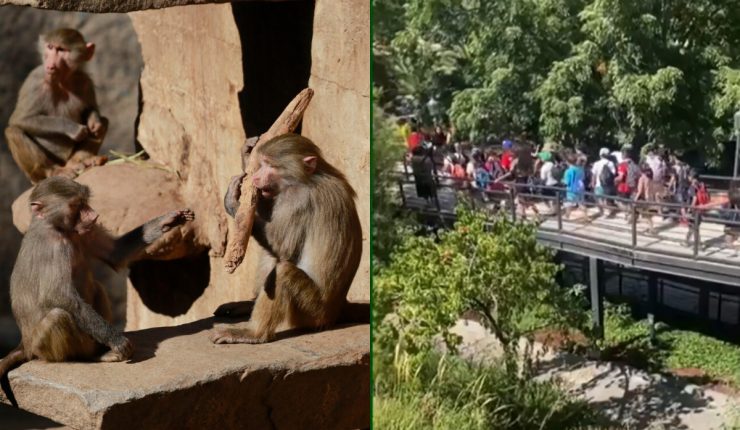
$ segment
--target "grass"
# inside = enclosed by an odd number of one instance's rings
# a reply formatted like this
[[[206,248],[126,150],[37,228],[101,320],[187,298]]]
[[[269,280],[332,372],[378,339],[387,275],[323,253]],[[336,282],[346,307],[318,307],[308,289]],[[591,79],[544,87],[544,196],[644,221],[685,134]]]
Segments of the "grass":
[[[469,429],[560,429],[581,428],[600,425],[605,421],[582,400],[574,398],[563,391],[557,383],[536,381],[508,370],[500,363],[471,363],[457,357],[427,353],[419,359],[409,357],[395,360],[393,364],[378,364],[374,413],[375,428],[390,429],[448,429],[452,430]]]

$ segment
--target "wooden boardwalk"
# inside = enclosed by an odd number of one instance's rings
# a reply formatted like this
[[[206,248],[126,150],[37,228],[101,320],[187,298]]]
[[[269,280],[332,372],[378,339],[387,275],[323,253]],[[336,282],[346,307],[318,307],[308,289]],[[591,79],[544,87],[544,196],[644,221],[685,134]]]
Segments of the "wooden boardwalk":
[[[639,218],[633,238],[632,223],[625,219],[625,212],[618,212],[615,217],[596,216],[596,209],[592,207],[588,210],[590,216],[586,217],[582,211],[573,211],[569,220],[564,218],[559,222],[557,217],[544,201],[536,204],[541,215],[538,237],[541,242],[556,249],[571,252],[637,268],[727,284],[740,286],[740,245],[725,246],[725,225],[717,221],[701,221],[699,232],[699,245],[695,251],[693,241],[688,246],[684,243],[689,226],[657,216],[653,217],[655,234],[648,233],[648,225],[645,219]],[[506,207],[506,200],[511,198],[507,193],[484,197],[477,191],[457,190],[451,180],[442,179],[437,191],[439,206],[435,202],[429,203],[417,197],[415,185],[407,180],[399,182],[399,193],[405,207],[411,210],[448,219],[454,219],[455,208],[461,195],[472,197],[474,206],[493,210],[496,206],[505,208],[505,213],[511,213],[511,206]],[[527,219],[535,219],[534,214],[531,210],[527,212]]]

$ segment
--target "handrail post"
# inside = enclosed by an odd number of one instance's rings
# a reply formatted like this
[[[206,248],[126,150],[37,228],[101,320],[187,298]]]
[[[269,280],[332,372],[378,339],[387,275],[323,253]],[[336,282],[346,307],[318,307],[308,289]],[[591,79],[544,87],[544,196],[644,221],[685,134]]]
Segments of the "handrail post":
[[[556,205],[557,225],[558,231],[562,231],[563,228],[562,223],[562,202],[561,191],[558,187],[558,189],[556,189]]]
[[[434,193],[434,197],[436,208],[438,213],[441,213],[441,206],[439,201],[438,192],[438,184],[435,184]]]
[[[700,241],[700,230],[701,216],[701,212],[697,211],[695,215],[694,225],[693,226],[694,232],[693,237],[694,235],[693,258],[695,259],[699,258],[698,257]]]
[[[631,205],[631,213],[632,243],[632,247],[634,251],[637,246],[637,202],[632,200]]]
[[[516,191],[514,186],[509,187],[509,197],[512,215],[512,222],[516,222],[516,206],[515,199],[516,201],[515,192]]]
[[[398,182],[400,193],[401,198],[402,202],[402,207],[406,207],[407,202],[406,201],[403,185],[403,181],[401,180],[398,181]]]

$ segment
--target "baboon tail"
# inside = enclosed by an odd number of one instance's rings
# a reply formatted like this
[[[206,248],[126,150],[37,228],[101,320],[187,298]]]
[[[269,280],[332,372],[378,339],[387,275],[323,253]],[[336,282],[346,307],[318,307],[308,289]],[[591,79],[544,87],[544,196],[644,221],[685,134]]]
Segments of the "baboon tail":
[[[27,361],[27,359],[23,349],[23,345],[21,344],[0,361],[0,386],[5,396],[12,405],[17,408],[18,406],[10,385],[8,377],[9,372]]]

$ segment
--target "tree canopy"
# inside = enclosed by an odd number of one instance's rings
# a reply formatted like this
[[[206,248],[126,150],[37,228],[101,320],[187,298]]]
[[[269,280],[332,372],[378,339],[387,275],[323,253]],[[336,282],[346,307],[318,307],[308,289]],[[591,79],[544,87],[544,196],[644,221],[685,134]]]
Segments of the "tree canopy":
[[[461,0],[375,0],[375,39],[374,44],[376,85],[383,87],[385,108],[415,110],[423,114],[428,100],[434,98],[459,132],[473,139],[524,133],[536,138],[590,146],[655,143],[686,152],[706,153],[708,161],[717,161],[724,144],[731,139],[733,131],[732,116],[740,106],[740,0],[511,0],[507,1]]]

